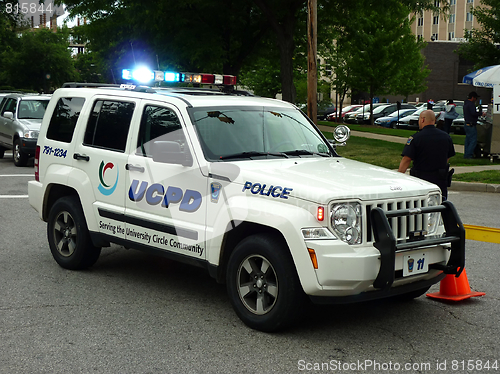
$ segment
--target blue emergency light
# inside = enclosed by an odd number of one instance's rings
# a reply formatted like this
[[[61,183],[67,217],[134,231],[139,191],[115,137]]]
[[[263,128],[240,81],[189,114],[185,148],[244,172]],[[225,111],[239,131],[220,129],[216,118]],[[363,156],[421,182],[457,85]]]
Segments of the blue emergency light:
[[[147,83],[153,81],[157,82],[161,81],[170,82],[178,82],[202,84],[231,85],[236,85],[236,76],[196,73],[184,73],[153,71],[144,67],[136,69],[122,69],[122,79],[127,80],[134,80],[141,83]]]

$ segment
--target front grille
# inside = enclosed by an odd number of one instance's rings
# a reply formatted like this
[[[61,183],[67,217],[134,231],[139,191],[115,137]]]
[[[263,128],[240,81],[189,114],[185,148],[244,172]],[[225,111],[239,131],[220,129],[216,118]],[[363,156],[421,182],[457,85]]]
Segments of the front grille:
[[[427,206],[427,197],[416,197],[412,198],[398,199],[390,201],[367,203],[365,205],[365,210],[367,223],[364,228],[363,238],[366,238],[365,243],[372,243],[374,240],[371,221],[371,210],[377,206],[385,211],[390,211],[419,208]],[[426,230],[427,228],[428,214],[419,214],[410,216],[389,218],[389,224],[397,241],[400,240],[409,239],[409,232],[420,230]]]

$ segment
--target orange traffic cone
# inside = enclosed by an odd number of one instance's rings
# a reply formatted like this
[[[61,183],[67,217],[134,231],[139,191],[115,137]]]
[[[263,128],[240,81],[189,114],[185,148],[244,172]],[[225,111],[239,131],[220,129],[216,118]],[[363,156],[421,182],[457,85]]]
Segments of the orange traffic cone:
[[[461,275],[457,278],[452,274],[448,274],[440,283],[440,291],[435,293],[429,293],[425,295],[432,298],[445,300],[458,301],[466,299],[485,295],[485,292],[472,292],[470,288],[465,269],[464,269]]]

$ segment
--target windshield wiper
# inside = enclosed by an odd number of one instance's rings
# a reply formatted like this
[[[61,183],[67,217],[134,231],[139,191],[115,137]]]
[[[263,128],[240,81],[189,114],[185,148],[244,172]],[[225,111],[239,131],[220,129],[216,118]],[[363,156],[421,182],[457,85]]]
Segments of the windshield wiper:
[[[328,153],[324,153],[314,152],[303,149],[296,149],[298,150],[288,151],[283,152],[288,155],[296,156],[305,155],[318,155],[322,157],[330,157],[330,154]]]
[[[221,160],[239,158],[249,158],[259,156],[268,156],[268,155],[281,157],[288,158],[289,158],[287,154],[280,152],[267,152],[249,151],[245,151],[247,152],[242,152],[223,156],[219,156]]]

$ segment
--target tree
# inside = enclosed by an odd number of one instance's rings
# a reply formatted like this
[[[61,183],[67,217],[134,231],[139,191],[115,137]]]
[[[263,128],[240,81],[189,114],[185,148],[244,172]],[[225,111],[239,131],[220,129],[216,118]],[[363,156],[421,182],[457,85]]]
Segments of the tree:
[[[64,1],[72,16],[83,16],[90,22],[84,27],[85,33],[89,40],[88,48],[97,54],[108,73],[112,71],[115,76],[124,68],[129,68],[141,63],[160,70],[174,69],[184,71],[214,72],[237,75],[247,58],[254,52],[257,45],[268,32],[264,18],[249,0],[219,0],[215,1],[195,0],[182,1],[166,0],[160,2],[151,0],[125,0],[118,3],[110,0],[96,0],[90,3],[73,0]]]
[[[29,26],[27,22],[22,16],[22,13],[15,13],[15,6],[18,5],[18,1],[10,1],[0,0],[0,51],[8,51],[17,49],[19,39],[16,34]],[[2,58],[2,54],[0,52],[0,72],[5,70],[4,62]],[[0,85],[5,85],[8,83],[0,77]]]
[[[469,60],[475,62],[476,69],[492,65],[500,64],[500,50],[498,46],[500,42],[500,0],[481,0],[481,6],[473,7],[472,13],[482,27],[476,29],[468,30],[466,33],[467,42],[460,45],[459,50],[459,54]]]
[[[335,86],[340,89],[341,97],[348,89],[367,92],[372,103],[374,96],[389,93],[406,95],[423,89],[424,81],[429,72],[423,68],[424,59],[420,52],[424,44],[416,39],[410,28],[411,20],[408,16],[413,9],[397,0],[387,0],[383,2],[371,0],[359,0],[341,13],[343,21],[325,32],[337,41],[321,48],[327,59],[327,63],[332,64],[336,77],[334,81]]]
[[[40,29],[33,31],[26,31],[20,36],[16,50],[10,49],[3,51],[0,58],[3,62],[3,69],[0,73],[0,79],[10,85],[17,88],[31,89],[37,91],[46,91],[52,87],[56,87],[67,81],[74,80],[76,76],[68,40],[68,32],[64,30],[55,33],[48,29]]]

